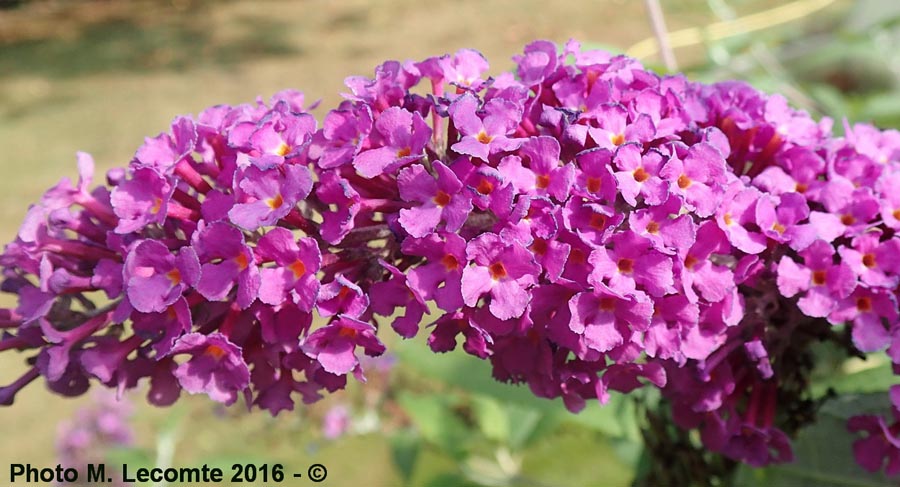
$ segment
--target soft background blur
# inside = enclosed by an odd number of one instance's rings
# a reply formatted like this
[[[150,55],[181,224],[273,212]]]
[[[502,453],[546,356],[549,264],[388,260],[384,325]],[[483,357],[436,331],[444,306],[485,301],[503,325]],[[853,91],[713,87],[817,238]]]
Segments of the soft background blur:
[[[548,1],[519,0],[383,1],[69,0],[0,0],[0,241],[12,240],[28,205],[62,176],[75,176],[75,151],[92,152],[99,171],[126,164],[144,137],[159,134],[175,116],[221,103],[238,104],[290,87],[305,91],[308,101],[323,100],[318,116],[339,101],[345,76],[372,73],[374,66],[387,59],[419,59],[471,47],[485,53],[495,74],[511,66],[509,59],[535,38],[563,42],[574,37],[586,45],[642,55],[646,64],[662,70],[644,2],[636,0]],[[188,467],[210,462],[230,469],[231,463],[283,463],[288,472],[303,472],[312,462],[325,464],[329,472],[325,486],[568,486],[627,485],[640,468],[639,434],[630,401],[618,400],[604,409],[593,403],[579,416],[568,415],[561,404],[534,399],[527,390],[493,383],[486,365],[458,354],[435,356],[418,340],[393,346],[397,355],[379,362],[369,384],[273,419],[260,411],[249,415],[239,405],[224,411],[203,397],[188,397],[165,411],[146,406],[139,392],[128,396],[136,403],[130,421],[135,433],[132,447],[109,452],[108,461],[132,466],[166,464]],[[695,80],[746,79],[763,89],[784,93],[794,105],[819,115],[875,122],[884,127],[900,125],[900,53],[900,2],[889,0],[850,1],[842,0],[664,0],[662,4],[679,65]],[[74,411],[98,400],[90,395],[72,401],[53,397],[38,382],[20,394],[14,407],[0,410],[0,483],[7,482],[7,463],[57,464],[57,424],[73,417]],[[848,443],[834,440],[837,460],[801,445],[799,465],[743,475],[741,482],[832,485],[882,485],[854,471]],[[886,365],[868,362],[837,363],[822,372],[822,388],[865,393],[886,388]],[[6,384],[23,372],[22,358],[5,352],[0,359],[0,382]],[[822,431],[807,433],[804,444],[828,444],[834,437]],[[309,480],[288,478],[283,485],[312,485]]]

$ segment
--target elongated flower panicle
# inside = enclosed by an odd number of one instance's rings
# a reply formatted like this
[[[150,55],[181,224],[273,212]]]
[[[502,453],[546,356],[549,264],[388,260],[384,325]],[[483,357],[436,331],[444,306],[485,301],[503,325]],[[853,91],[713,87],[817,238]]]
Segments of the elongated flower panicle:
[[[149,378],[151,403],[171,404],[183,390],[229,404],[241,399],[275,414],[345,387],[348,374],[365,381],[364,357],[383,354],[379,317],[397,316],[391,327],[405,339],[424,331],[434,352],[453,350],[461,338],[466,352],[490,361],[497,380],[524,383],[539,397],[562,398],[570,410],[648,385],[661,389],[679,426],[698,429],[707,448],[755,466],[792,459],[786,405],[809,397],[794,368],[811,337],[829,337],[831,324],[851,328],[852,349],[884,351],[899,365],[900,203],[900,132],[846,125],[844,137],[833,137],[831,120],[814,121],[777,95],[767,96],[742,83],[694,84],[681,75],[659,76],[624,56],[537,41],[525,47],[514,72],[490,77],[486,60],[472,49],[416,62],[385,62],[372,78],[350,77],[344,101],[317,124],[299,92],[285,91],[253,104],[211,107],[195,117],[176,117],[169,131],[146,140],[126,169],[109,171],[106,185],[92,190],[93,161],[79,153],[79,182],[61,181],[30,208],[17,237],[2,254],[3,290],[18,295],[18,306],[0,311],[1,349],[25,352],[30,369],[0,392],[0,401],[11,405],[17,391],[40,377],[60,395],[82,395],[93,380],[123,392]],[[867,418],[850,424],[869,435],[855,450],[863,466],[895,470],[900,444],[886,419]]]

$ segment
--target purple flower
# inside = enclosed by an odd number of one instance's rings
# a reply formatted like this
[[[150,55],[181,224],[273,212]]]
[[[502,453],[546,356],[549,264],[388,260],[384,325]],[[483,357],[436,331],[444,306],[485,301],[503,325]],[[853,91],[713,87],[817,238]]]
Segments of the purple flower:
[[[420,205],[400,210],[399,222],[412,237],[420,238],[434,231],[443,219],[447,231],[457,231],[463,224],[472,208],[472,201],[466,194],[461,192],[463,185],[453,172],[440,162],[435,162],[434,167],[437,177],[436,179],[430,175],[424,166],[417,164],[403,169],[398,176],[399,195],[404,201],[421,203]]]
[[[619,147],[616,151],[614,161],[619,171],[615,172],[615,176],[618,183],[618,188],[624,199],[632,206],[638,206],[637,197],[641,196],[644,202],[649,205],[659,205],[665,201],[668,194],[668,185],[659,176],[659,172],[664,160],[663,156],[657,151],[650,151],[645,154],[641,155],[641,145],[629,143]]]
[[[318,131],[313,135],[309,153],[310,157],[316,160],[319,167],[323,169],[331,169],[350,163],[362,148],[364,140],[371,130],[373,125],[373,117],[370,106],[364,104],[360,104],[330,111],[324,118],[322,130]]]
[[[265,170],[252,166],[245,171],[239,184],[241,199],[228,213],[231,222],[246,230],[253,231],[262,226],[271,225],[288,215],[298,202],[308,196],[312,187],[312,180],[308,169],[300,165],[286,165]]]
[[[599,247],[590,254],[589,262],[594,268],[588,281],[595,286],[604,284],[614,292],[622,295],[635,293],[638,285],[649,294],[656,297],[675,292],[672,258],[652,249],[650,242],[632,232],[626,232],[613,237],[610,242],[612,249],[608,247]]]
[[[120,219],[115,231],[122,234],[132,233],[154,223],[162,223],[166,219],[170,199],[175,189],[168,180],[153,169],[144,168],[135,170],[131,178],[117,186],[112,192],[111,201],[114,212]]]
[[[535,283],[540,272],[540,268],[529,251],[517,243],[504,241],[498,234],[486,233],[469,242],[467,246],[467,259],[475,264],[464,269],[462,279],[462,293],[466,306],[475,306],[482,295],[490,294],[491,298],[489,306],[492,314],[500,319],[507,319],[521,316],[530,299],[527,289]]]
[[[405,254],[422,256],[426,259],[422,265],[408,271],[408,283],[411,288],[425,299],[434,299],[438,307],[448,312],[452,312],[464,306],[461,291],[461,283],[463,270],[467,263],[466,252],[466,241],[461,237],[452,233],[435,233],[419,239],[409,238],[403,242],[402,248]]]
[[[882,417],[874,415],[861,415],[850,418],[847,424],[848,430],[852,433],[865,432],[868,436],[855,441],[853,445],[853,452],[857,462],[864,468],[871,472],[877,472],[883,469],[887,475],[897,475],[900,471],[900,437],[896,432],[896,423],[890,426]]]
[[[238,393],[245,390],[249,384],[250,372],[241,355],[241,348],[233,343],[225,336],[219,333],[204,335],[200,333],[189,333],[177,339],[169,355],[190,354],[190,359],[175,368],[174,374],[182,388],[191,394],[204,393],[214,400],[229,405],[237,401]]]
[[[373,284],[371,290],[372,295],[380,297],[371,302],[372,311],[382,316],[392,316],[398,307],[405,309],[405,314],[399,317],[395,317],[391,324],[392,328],[400,335],[405,338],[413,338],[417,333],[419,324],[424,314],[428,313],[427,306],[423,297],[418,291],[416,286],[411,285],[406,276],[397,268],[381,260],[380,264],[390,272],[389,280]]]
[[[296,240],[291,232],[277,226],[264,235],[257,243],[256,253],[263,262],[273,262],[276,267],[264,267],[260,269],[261,283],[259,290],[260,302],[277,306],[289,298],[302,310],[307,312],[311,311],[317,301],[320,284],[316,276],[321,265],[321,254],[315,239],[307,237]]]
[[[681,197],[687,208],[693,211],[700,217],[707,217],[714,213],[721,199],[721,186],[725,181],[725,162],[722,156],[716,148],[708,144],[701,143],[690,147],[684,160],[674,153],[658,174],[669,183],[670,192]]]
[[[242,308],[247,308],[256,299],[260,286],[260,271],[255,262],[252,250],[246,245],[243,233],[234,227],[223,222],[215,222],[196,233],[193,238],[193,247],[201,264],[201,275],[196,287],[197,291],[206,298],[212,301],[220,301],[226,298],[234,286],[237,285],[236,303]]]
[[[302,349],[309,357],[318,361],[327,372],[338,375],[345,375],[353,371],[357,378],[362,378],[362,372],[356,352],[356,347],[362,347],[364,354],[371,356],[378,356],[385,352],[385,347],[374,334],[375,330],[371,325],[346,316],[342,316],[312,333],[302,342]]]
[[[630,341],[633,333],[648,330],[653,309],[651,302],[644,293],[635,293],[627,297],[621,297],[602,286],[595,288],[595,293],[585,292],[576,294],[569,303],[571,318],[569,326],[572,331],[584,337],[588,347],[599,352],[607,352]]]
[[[380,114],[375,122],[376,132],[369,137],[374,138],[375,134],[379,135],[378,147],[363,151],[355,157],[353,163],[359,174],[367,178],[372,178],[422,158],[424,148],[431,136],[431,130],[419,114],[396,107],[391,107]]]
[[[468,92],[459,97],[451,104],[449,109],[450,117],[462,136],[459,142],[454,143],[450,148],[454,151],[487,161],[489,156],[501,152],[514,150],[521,145],[521,141],[509,137],[517,126],[522,115],[521,109],[510,102],[499,98],[493,99],[485,104],[483,120],[477,113],[479,100]]]
[[[367,309],[369,305],[369,299],[360,287],[339,274],[330,282],[321,287],[318,295],[317,308],[320,315],[326,317],[340,314],[355,318],[360,317]]]
[[[154,240],[144,240],[135,246],[129,253],[125,261],[124,276],[126,292],[130,303],[136,310],[144,313],[163,312],[179,298],[185,291],[198,283],[201,271],[197,255],[192,247],[183,247],[175,255],[162,244]]]
[[[799,309],[808,316],[817,317],[825,317],[835,309],[838,299],[845,298],[855,289],[857,282],[852,270],[846,263],[833,264],[834,248],[822,240],[818,240],[800,253],[805,265],[801,266],[787,256],[782,257],[777,268],[777,283],[779,291],[787,298],[803,293],[798,302]]]

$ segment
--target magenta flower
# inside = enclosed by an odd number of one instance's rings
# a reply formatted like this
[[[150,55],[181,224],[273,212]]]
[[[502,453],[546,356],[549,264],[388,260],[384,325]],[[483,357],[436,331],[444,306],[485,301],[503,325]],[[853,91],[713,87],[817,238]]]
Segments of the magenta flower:
[[[302,344],[302,349],[306,355],[318,361],[327,372],[338,375],[345,375],[353,371],[359,378],[363,376],[356,353],[356,348],[360,346],[365,354],[371,356],[378,356],[385,352],[385,346],[374,336],[375,328],[368,324],[345,316],[341,316],[330,324],[315,331],[305,338]]]
[[[487,161],[490,155],[514,150],[521,145],[521,141],[510,137],[521,117],[521,109],[508,101],[497,98],[485,104],[483,119],[476,113],[478,109],[478,101],[473,95],[466,93],[457,98],[450,106],[449,111],[451,119],[462,136],[460,140],[451,146],[453,151]]]
[[[635,293],[639,286],[649,294],[656,297],[675,292],[672,261],[670,257],[652,249],[650,242],[631,231],[614,236],[609,242],[612,248],[600,246],[591,253],[589,260],[594,269],[588,281],[595,286],[606,285],[615,293],[622,295]]]
[[[315,240],[307,237],[296,240],[291,232],[283,228],[274,228],[264,235],[257,243],[256,250],[258,257],[264,262],[273,262],[276,267],[264,267],[260,269],[261,283],[259,290],[260,301],[272,305],[279,305],[289,298],[303,311],[308,312],[312,310],[317,301],[320,284],[316,276],[321,264],[321,253]]]
[[[235,205],[228,213],[231,222],[244,229],[253,231],[262,226],[269,226],[288,215],[298,201],[303,199],[311,192],[312,182],[309,171],[306,167],[299,165],[283,165],[285,166],[264,170],[252,166],[246,169],[239,185],[242,202]]]
[[[197,131],[194,122],[188,117],[176,117],[171,124],[171,133],[162,133],[153,138],[146,138],[144,143],[136,152],[134,158],[135,166],[154,169],[160,174],[171,174],[179,162],[193,151],[197,138]]]
[[[878,233],[870,232],[855,237],[852,242],[853,247],[839,247],[838,251],[843,261],[847,263],[862,283],[872,287],[892,288],[897,286],[900,280],[900,238],[891,238],[881,241]]]
[[[353,163],[359,174],[367,178],[377,177],[387,170],[399,168],[422,158],[424,148],[430,137],[432,132],[420,115],[397,107],[391,107],[380,114],[375,122],[375,132],[369,136],[372,140],[377,133],[378,147],[363,151],[355,157]]]
[[[369,106],[363,104],[332,110],[325,116],[322,129],[313,134],[309,154],[322,169],[332,169],[350,163],[361,150],[363,143],[373,126],[373,115]]]
[[[434,299],[437,306],[449,313],[460,308],[464,305],[461,290],[462,274],[467,262],[466,251],[466,241],[461,237],[452,233],[435,233],[420,239],[406,239],[403,243],[403,251],[408,254],[421,256],[427,259],[424,264],[408,271],[408,283],[411,288],[425,299]]]
[[[220,301],[226,298],[234,286],[238,288],[235,298],[237,305],[246,309],[257,297],[260,287],[260,271],[256,264],[253,252],[245,243],[244,234],[234,227],[223,222],[215,222],[196,233],[193,239],[193,247],[201,264],[200,278],[196,286],[197,291],[206,298],[212,301]]]
[[[191,358],[175,368],[174,374],[182,388],[191,394],[204,393],[214,400],[229,405],[237,401],[238,393],[245,390],[249,384],[250,374],[247,365],[241,357],[241,349],[230,341],[224,335],[217,333],[206,335],[198,333],[190,333],[178,338],[169,355],[189,354]]]
[[[804,260],[804,266],[799,265],[789,257],[782,257],[777,268],[778,277],[777,282],[778,288],[784,296],[789,297],[803,293],[798,302],[799,307],[806,315],[816,317],[825,317],[835,309],[838,299],[846,298],[855,289],[857,282],[852,270],[845,262],[833,264],[834,249],[824,241],[818,240],[799,254]]]
[[[892,295],[875,289],[869,289],[862,287],[857,287],[850,295],[836,303],[833,310],[828,316],[829,321],[836,324],[852,322],[852,337],[854,344],[860,351],[869,352],[881,350],[887,347],[891,341],[890,331],[883,323],[898,323],[898,307],[896,298]]]
[[[725,182],[725,162],[722,156],[716,148],[708,144],[697,144],[689,148],[683,160],[680,155],[674,153],[658,174],[669,183],[670,192],[681,197],[687,208],[695,211],[698,216],[704,217],[712,215],[715,211],[721,198],[721,187]]]
[[[483,294],[490,294],[491,298],[489,306],[493,315],[500,319],[507,319],[521,316],[530,299],[527,289],[536,282],[540,269],[529,251],[517,243],[504,241],[500,236],[487,232],[467,244],[467,259],[475,264],[465,268],[462,277],[462,295],[467,306],[475,306]]]
[[[380,297],[371,302],[372,311],[382,316],[392,316],[397,308],[405,309],[404,316],[395,317],[391,324],[392,328],[401,336],[405,338],[412,338],[417,334],[419,324],[425,314],[429,313],[424,298],[399,269],[381,260],[380,264],[390,272],[389,280],[376,283],[372,285],[372,294]]]
[[[352,318],[359,318],[368,308],[370,302],[368,296],[364,294],[361,288],[343,276],[339,274],[330,282],[320,287],[317,303],[317,309],[320,315],[324,317],[339,315],[345,315]],[[304,248],[300,251],[306,253],[304,257],[309,258],[310,254],[308,248]],[[309,298],[298,298],[304,300]]]
[[[641,196],[643,201],[649,205],[659,205],[665,201],[668,194],[668,184],[659,177],[660,168],[665,159],[659,152],[651,151],[642,155],[640,145],[629,143],[619,147],[616,151],[614,160],[616,167],[620,170],[615,173],[619,191],[625,200],[632,206],[638,206],[637,197]]]
[[[433,178],[422,165],[413,165],[403,169],[398,176],[398,184],[400,191],[400,196],[404,201],[420,203],[419,205],[399,210],[399,222],[412,237],[420,238],[434,231],[441,221],[445,221],[445,229],[452,232],[458,230],[463,224],[472,208],[472,203],[467,194],[461,192],[463,185],[453,172],[439,161],[433,165],[438,178]]]
[[[861,415],[850,418],[848,422],[848,430],[852,433],[863,432],[867,433],[867,437],[856,440],[853,445],[853,452],[857,462],[864,468],[871,472],[877,472],[883,469],[887,475],[897,475],[900,471],[900,437],[896,432],[896,422],[889,426],[883,417],[873,415]]]
[[[576,157],[579,170],[576,176],[575,190],[578,195],[590,200],[610,204],[615,201],[617,193],[617,182],[613,175],[611,162],[614,153],[605,149],[593,149],[586,151],[580,152]]]
[[[639,115],[629,122],[629,113],[623,106],[616,104],[599,106],[596,111],[587,115],[595,120],[599,127],[588,127],[588,133],[593,141],[601,148],[612,150],[626,143],[633,142],[643,143],[652,141],[655,137],[655,128],[650,118],[646,115]]]
[[[571,313],[570,329],[577,334],[583,335],[589,347],[599,352],[607,352],[630,341],[633,333],[648,330],[653,309],[651,302],[644,293],[635,293],[627,297],[621,297],[601,285],[597,287],[594,293],[586,292],[579,293],[573,297],[569,303],[569,309]]]
[[[560,146],[558,141],[551,137],[542,136],[527,139],[520,148],[521,157],[528,162],[528,166],[533,174],[534,181],[527,190],[540,194],[547,194],[559,201],[566,201],[575,178],[575,168],[573,164],[561,164],[560,157]]]
[[[120,219],[115,231],[122,234],[130,233],[141,229],[150,224],[159,224],[166,220],[170,199],[175,189],[166,178],[153,169],[148,168],[135,170],[132,178],[119,184],[112,192],[110,200],[115,214]]]
[[[146,313],[163,312],[179,298],[183,292],[197,284],[200,277],[200,264],[194,249],[190,247],[184,247],[174,254],[160,242],[152,240],[145,240],[136,245],[129,253],[126,259],[124,271],[125,288],[130,304],[138,311]]]

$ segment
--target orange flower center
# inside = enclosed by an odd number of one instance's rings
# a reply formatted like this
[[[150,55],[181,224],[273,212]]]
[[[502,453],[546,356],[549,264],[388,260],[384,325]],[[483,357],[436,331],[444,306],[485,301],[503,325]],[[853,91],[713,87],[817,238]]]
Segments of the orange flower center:
[[[602,180],[598,177],[588,177],[586,182],[588,191],[592,193],[597,193],[601,188],[602,184]]]
[[[900,220],[900,208],[898,208],[893,211],[892,215],[895,219]]]
[[[643,182],[650,178],[650,174],[645,171],[643,167],[638,167],[633,173],[633,177],[635,181],[639,182]]]
[[[356,329],[346,327],[342,327],[337,334],[341,337],[347,338],[351,338],[351,339],[356,337],[358,333]]]
[[[504,265],[500,262],[495,262],[489,266],[489,271],[491,275],[494,280],[500,280],[508,275]]]
[[[813,284],[820,286],[825,284],[827,281],[827,275],[826,271],[822,270],[818,270],[813,272],[812,279]]]
[[[536,177],[536,184],[537,188],[541,189],[545,189],[549,186],[550,182],[550,176],[541,174]]]
[[[160,212],[163,201],[162,199],[158,197],[154,199],[154,203],[151,209],[151,212],[155,214]]]
[[[627,274],[633,272],[633,267],[634,261],[631,259],[623,258],[618,261],[618,270],[623,273]]]
[[[487,134],[483,130],[478,133],[479,134],[475,137],[480,143],[485,144],[490,144],[493,139],[493,137]]]
[[[222,359],[227,353],[224,349],[216,345],[210,345],[205,349],[204,354],[209,356],[213,358],[214,360],[218,361]]]
[[[494,189],[494,185],[486,178],[482,178],[476,189],[477,192],[483,195],[487,195],[491,194]]]
[[[239,270],[243,271],[247,268],[249,264],[247,256],[242,253],[237,256],[234,259],[238,266]]]
[[[660,226],[657,222],[653,221],[649,222],[646,228],[647,232],[651,234],[658,234],[660,227]]]
[[[876,258],[874,254],[870,253],[865,253],[862,258],[862,262],[867,268],[871,268],[875,267],[876,263]]]
[[[684,264],[685,267],[689,269],[693,269],[693,268],[699,261],[697,258],[690,254],[688,254],[685,259]]]
[[[729,213],[725,213],[723,216],[723,220],[725,224],[729,226],[733,224],[733,220],[731,214]]]
[[[443,207],[450,203],[452,197],[447,193],[439,189],[436,195],[433,200],[439,207]]]
[[[182,277],[179,269],[175,268],[166,273],[166,277],[171,281],[173,285],[179,285],[182,281]]]
[[[846,214],[841,217],[841,223],[847,226],[854,224],[856,221],[855,217],[849,214]]]
[[[546,240],[539,238],[535,238],[531,246],[530,245],[530,249],[534,253],[541,256],[545,254],[548,249],[548,245]]]
[[[795,191],[798,193],[803,194],[808,190],[808,185],[803,183],[797,183],[795,187]]]
[[[454,255],[450,254],[446,254],[441,260],[441,264],[449,271],[456,270],[459,268],[459,263],[457,259]]]
[[[613,134],[615,135],[610,135],[610,141],[613,145],[618,146],[622,145],[625,141],[625,137],[624,134]]]
[[[275,151],[275,154],[282,157],[288,154],[291,150],[290,146],[283,142],[282,142]]]
[[[288,266],[288,267],[292,272],[295,278],[299,278],[305,274],[306,268],[303,262],[299,258],[297,260]]]
[[[782,225],[777,222],[773,224],[772,229],[776,231],[777,233],[782,234],[786,231],[786,228]]]
[[[689,187],[692,183],[692,180],[687,176],[683,174],[677,179],[677,184],[681,189],[685,189]]]
[[[607,222],[607,218],[604,214],[593,213],[591,216],[589,225],[594,228],[599,229],[603,229]]]
[[[859,297],[856,302],[857,309],[862,312],[868,312],[872,310],[872,305],[871,298],[867,297]]]
[[[279,194],[277,194],[272,198],[267,199],[266,202],[269,207],[274,210],[280,208],[284,203],[284,198]]]
[[[615,311],[615,305],[616,299],[609,297],[604,297],[599,300],[599,308],[604,311]]]
[[[407,146],[397,151],[397,157],[400,158],[408,156],[411,154],[411,148]]]

